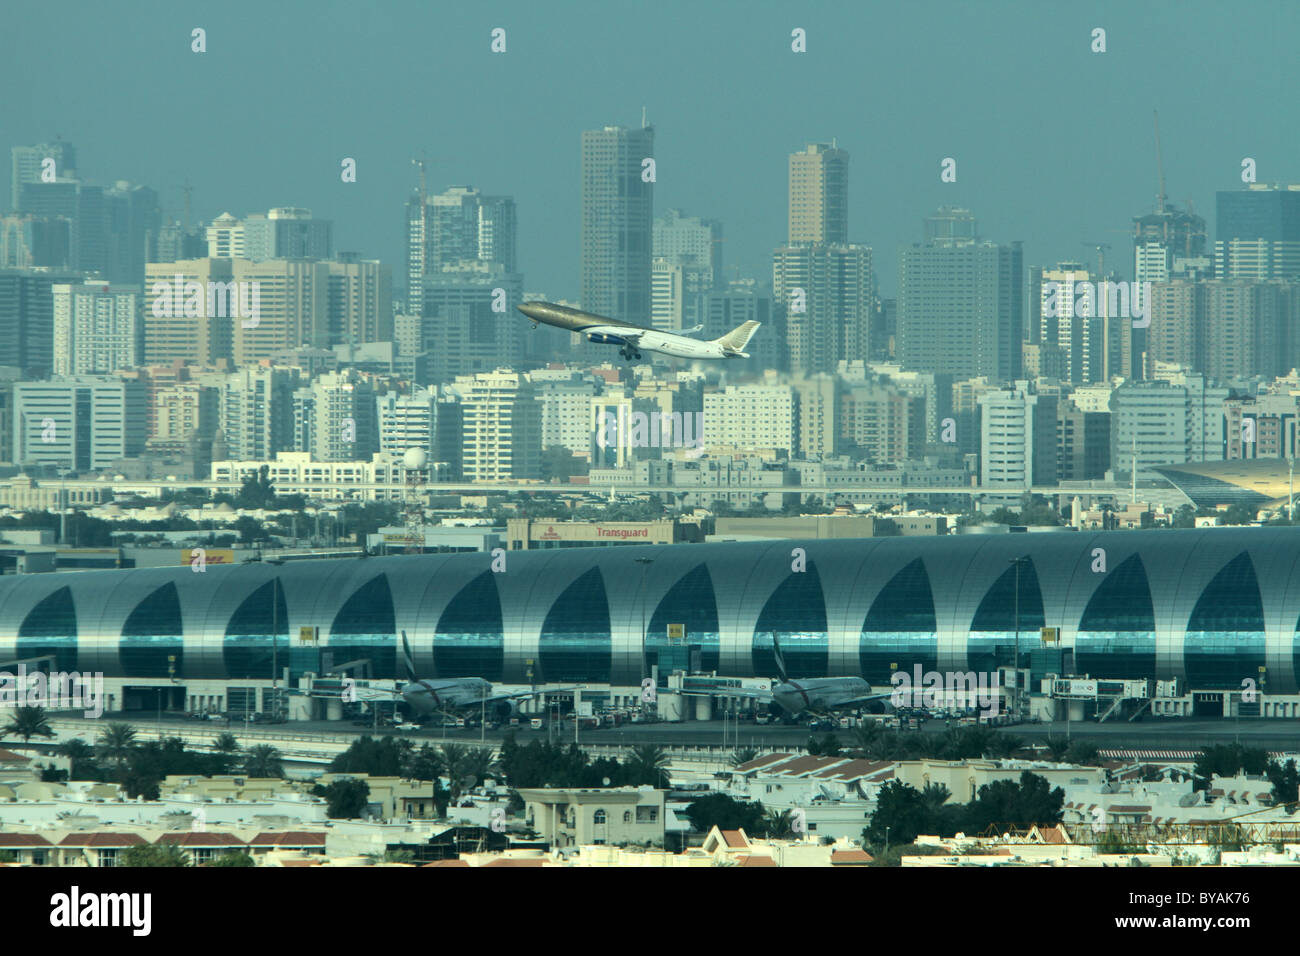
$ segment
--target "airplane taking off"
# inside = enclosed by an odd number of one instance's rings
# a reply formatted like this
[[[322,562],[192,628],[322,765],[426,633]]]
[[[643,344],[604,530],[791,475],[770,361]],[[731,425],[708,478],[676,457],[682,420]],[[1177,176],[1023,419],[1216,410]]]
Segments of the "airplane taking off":
[[[774,658],[779,680],[769,690],[754,688],[711,688],[706,692],[708,696],[722,696],[749,699],[776,705],[794,717],[806,712],[821,714],[834,709],[855,706],[872,701],[890,698],[893,692],[873,694],[868,682],[858,677],[838,677],[812,678],[795,681],[789,679],[782,650],[774,634]]]
[[[535,328],[539,322],[582,334],[593,343],[620,345],[620,355],[629,361],[641,358],[641,349],[681,358],[710,359],[743,359],[751,357],[743,350],[761,323],[750,320],[715,340],[705,341],[689,338],[690,334],[702,330],[702,325],[676,333],[641,327],[630,323],[544,302],[519,304],[518,310],[532,320]]]

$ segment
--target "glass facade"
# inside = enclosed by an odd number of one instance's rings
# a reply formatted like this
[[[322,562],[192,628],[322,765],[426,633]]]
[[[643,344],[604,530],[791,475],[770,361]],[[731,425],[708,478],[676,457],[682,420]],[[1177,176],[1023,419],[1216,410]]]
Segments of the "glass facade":
[[[539,682],[636,684],[643,656],[665,675],[677,667],[738,677],[774,677],[773,640],[779,638],[791,678],[826,677],[830,667],[887,686],[891,664],[928,671],[950,666],[988,671],[1012,663],[1016,642],[1016,553],[1019,567],[1019,630],[1023,657],[1040,648],[1038,629],[1045,624],[1062,627],[1061,651],[1077,674],[1110,679],[1184,678],[1186,691],[1237,690],[1265,664],[1265,621],[1290,632],[1276,649],[1300,665],[1300,623],[1294,610],[1300,589],[1290,571],[1300,562],[1300,537],[1291,529],[1227,529],[1175,531],[925,539],[819,541],[805,572],[775,561],[772,542],[645,546],[512,555],[509,575],[489,573],[482,554],[382,557],[219,568],[197,576],[187,568],[16,575],[0,577],[0,662],[49,658],[58,670],[101,669],[106,678],[270,680],[273,657],[294,676],[364,660],[375,679],[404,679],[398,634],[405,628],[425,675],[525,681],[529,669]],[[1092,573],[1087,553],[1111,541],[1119,555],[1106,574]],[[1297,693],[1292,669],[1273,668],[1267,684],[1270,693]],[[630,558],[638,553],[653,557],[644,578]]]
[[[1155,674],[1156,662],[1155,615],[1146,570],[1140,556],[1132,555],[1108,573],[1089,601],[1083,613],[1075,640],[1075,669],[1082,674],[1111,678],[1146,679]]]
[[[231,617],[223,640],[222,653],[227,675],[231,678],[268,678],[273,672],[273,668],[282,668],[289,664],[289,617],[282,586],[278,579],[263,585],[247,597]],[[273,643],[271,637],[274,633],[278,648]]]
[[[492,681],[501,680],[504,663],[504,630],[501,604],[494,571],[485,571],[460,590],[441,614],[433,639],[433,653],[436,678],[479,677]]]
[[[568,681],[606,682],[610,678],[612,641],[609,610],[604,581],[599,568],[592,568],[577,579],[558,597],[545,617],[539,640],[540,679],[545,682]]]
[[[682,624],[684,633],[683,642],[684,646],[698,646],[701,651],[700,669],[716,672],[719,660],[720,637],[716,594],[707,566],[700,563],[676,582],[655,608],[647,626],[645,647],[647,664],[659,663],[661,680],[681,661],[677,646],[670,647],[668,640],[668,624]]]
[[[978,672],[992,673],[999,666],[1009,666],[1015,663],[1018,642],[1021,655],[1038,646],[1040,639],[1039,633],[1045,622],[1042,599],[1037,576],[1032,560],[1026,557],[1008,567],[984,596],[972,620],[967,647],[968,666]]]
[[[893,665],[911,674],[915,664],[921,664],[923,672],[937,669],[937,624],[930,580],[923,561],[918,558],[899,571],[884,587],[873,603],[862,626],[859,644],[859,660],[862,676],[871,684],[889,684]]]
[[[1241,689],[1244,679],[1259,680],[1259,667],[1265,665],[1265,637],[1263,607],[1254,566],[1248,555],[1242,552],[1223,568],[1203,591],[1191,615],[1186,632],[1184,655],[1187,681],[1192,687]]]
[[[183,677],[183,625],[178,591],[174,583],[168,583],[156,589],[136,606],[123,626],[120,647],[120,656],[124,675],[130,677],[169,677],[169,667],[174,667],[174,677]]]
[[[395,679],[402,675],[397,674],[397,639],[394,605],[387,575],[379,574],[355,591],[336,615],[330,630],[330,646],[335,669],[351,661],[367,659],[371,662],[371,676],[380,679]]]
[[[752,659],[755,676],[775,676],[777,672],[774,649],[774,639],[780,641],[788,677],[792,679],[827,676],[829,649],[826,607],[819,576],[814,563],[809,559],[805,572],[791,572],[768,598],[756,624],[752,642]]]
[[[19,629],[17,640],[18,658],[24,660],[52,655],[56,658],[49,669],[67,672],[77,670],[77,619],[70,587],[63,587],[39,602],[25,617]]]

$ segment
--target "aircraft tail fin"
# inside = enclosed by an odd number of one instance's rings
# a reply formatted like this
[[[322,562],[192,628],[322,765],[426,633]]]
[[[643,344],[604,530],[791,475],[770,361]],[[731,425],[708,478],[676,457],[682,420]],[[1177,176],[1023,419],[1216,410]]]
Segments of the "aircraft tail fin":
[[[788,682],[787,670],[783,652],[780,646],[779,640],[774,632],[773,636],[774,654],[774,659],[778,677],[782,683]]]
[[[413,657],[405,630],[401,632],[404,662],[409,681],[417,681],[414,665]]]
[[[713,340],[715,344],[719,344],[725,349],[738,353],[742,353],[745,347],[761,324],[756,321],[751,320],[746,322],[717,339]]]

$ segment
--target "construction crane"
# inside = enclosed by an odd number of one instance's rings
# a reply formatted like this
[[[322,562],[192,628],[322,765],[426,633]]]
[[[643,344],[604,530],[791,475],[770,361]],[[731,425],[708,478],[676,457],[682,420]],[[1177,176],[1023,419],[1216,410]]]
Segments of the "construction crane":
[[[1165,211],[1166,196],[1165,191],[1165,180],[1163,168],[1160,136],[1158,120],[1158,111],[1153,111],[1155,142],[1158,178],[1157,212],[1162,215]]]

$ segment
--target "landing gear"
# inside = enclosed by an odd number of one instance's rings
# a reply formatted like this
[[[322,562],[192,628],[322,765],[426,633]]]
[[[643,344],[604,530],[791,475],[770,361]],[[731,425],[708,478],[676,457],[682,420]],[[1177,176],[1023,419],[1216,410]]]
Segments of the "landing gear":
[[[625,347],[620,349],[620,355],[627,361],[639,360],[643,357],[639,351]]]

